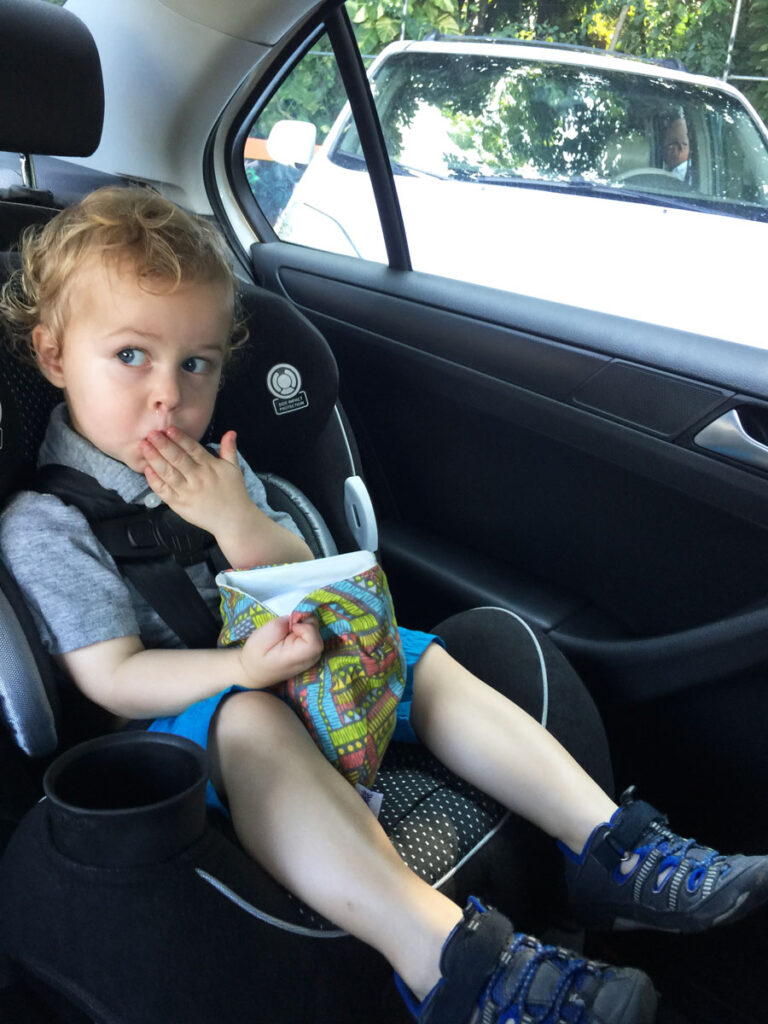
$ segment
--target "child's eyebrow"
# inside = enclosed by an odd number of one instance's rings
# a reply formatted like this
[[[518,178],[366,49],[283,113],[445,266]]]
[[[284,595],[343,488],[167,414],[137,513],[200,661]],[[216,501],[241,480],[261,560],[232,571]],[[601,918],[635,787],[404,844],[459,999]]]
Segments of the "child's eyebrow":
[[[147,331],[127,324],[119,327],[107,333],[104,337],[108,339],[126,334],[132,334],[141,337],[154,340],[158,340],[159,336],[155,332]]]

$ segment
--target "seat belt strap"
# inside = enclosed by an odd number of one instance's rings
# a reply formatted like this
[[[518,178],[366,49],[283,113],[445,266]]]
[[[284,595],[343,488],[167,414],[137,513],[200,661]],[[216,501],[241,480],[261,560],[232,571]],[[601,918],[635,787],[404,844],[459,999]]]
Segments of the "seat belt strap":
[[[115,560],[123,575],[186,647],[191,649],[216,646],[221,624],[212,614],[208,606],[181,565],[168,556],[150,561]]]

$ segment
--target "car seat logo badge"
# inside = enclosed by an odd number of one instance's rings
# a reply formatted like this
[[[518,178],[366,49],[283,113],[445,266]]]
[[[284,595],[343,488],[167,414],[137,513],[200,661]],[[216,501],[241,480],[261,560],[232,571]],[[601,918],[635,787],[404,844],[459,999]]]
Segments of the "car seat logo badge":
[[[276,415],[282,415],[300,410],[307,407],[309,402],[305,391],[301,390],[302,380],[300,373],[295,367],[289,364],[277,364],[268,371],[266,379],[267,386],[273,397],[273,405]]]

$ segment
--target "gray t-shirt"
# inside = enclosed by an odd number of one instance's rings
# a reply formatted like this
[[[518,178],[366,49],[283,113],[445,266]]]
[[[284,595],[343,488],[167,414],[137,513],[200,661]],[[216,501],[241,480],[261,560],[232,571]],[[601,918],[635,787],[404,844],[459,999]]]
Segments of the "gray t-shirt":
[[[0,516],[0,555],[13,574],[31,610],[44,645],[50,654],[61,654],[110,639],[139,634],[146,647],[181,647],[177,637],[120,573],[110,555],[93,534],[82,512],[51,495],[25,491],[15,496]],[[72,429],[64,403],[54,408],[38,458],[38,465],[59,464],[90,474],[104,487],[117,491],[124,500],[156,506],[161,502],[148,487],[144,476],[98,450]],[[263,484],[243,460],[239,459],[246,486],[253,502],[275,521],[300,536],[300,532],[288,514],[273,511],[268,505]],[[185,570],[213,611],[217,612],[219,596],[212,571],[203,563]]]

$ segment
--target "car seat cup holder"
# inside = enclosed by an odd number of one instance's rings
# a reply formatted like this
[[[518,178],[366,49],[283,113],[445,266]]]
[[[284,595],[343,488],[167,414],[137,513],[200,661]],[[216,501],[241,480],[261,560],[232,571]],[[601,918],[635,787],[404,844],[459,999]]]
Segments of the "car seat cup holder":
[[[172,859],[201,837],[207,825],[205,798],[208,772],[207,755],[199,745],[181,737],[161,733],[127,732],[105,736],[80,744],[61,755],[48,767],[43,780],[51,838],[56,850],[73,861],[98,867],[125,867],[159,863]]]

